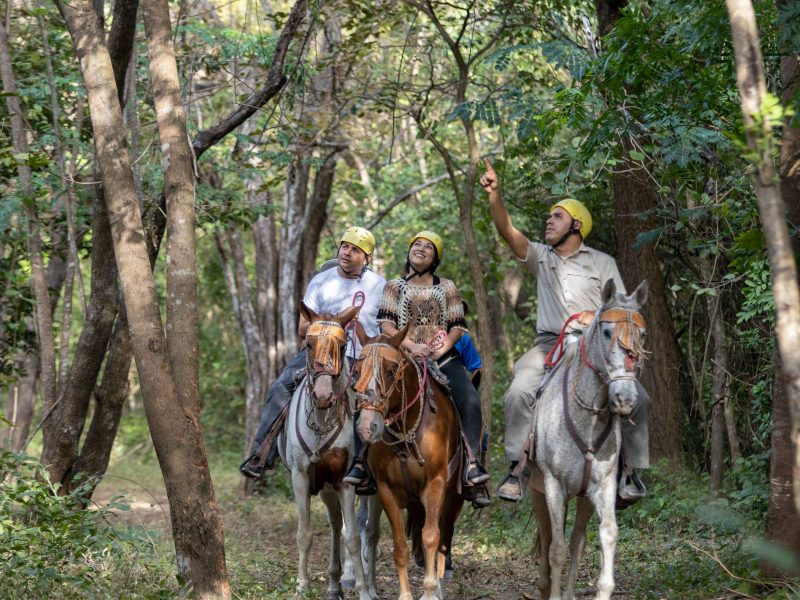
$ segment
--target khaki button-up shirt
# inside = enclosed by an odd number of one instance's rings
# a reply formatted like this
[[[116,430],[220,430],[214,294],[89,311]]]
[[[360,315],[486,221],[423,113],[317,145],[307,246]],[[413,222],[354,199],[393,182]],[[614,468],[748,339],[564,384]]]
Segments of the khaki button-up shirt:
[[[585,310],[596,310],[600,307],[602,290],[607,280],[613,278],[618,292],[625,293],[625,289],[615,260],[609,255],[582,244],[576,252],[563,258],[552,246],[535,242],[530,242],[526,259],[522,261],[537,278],[537,332],[558,334],[570,316]],[[573,320],[568,331],[578,331],[583,328]]]

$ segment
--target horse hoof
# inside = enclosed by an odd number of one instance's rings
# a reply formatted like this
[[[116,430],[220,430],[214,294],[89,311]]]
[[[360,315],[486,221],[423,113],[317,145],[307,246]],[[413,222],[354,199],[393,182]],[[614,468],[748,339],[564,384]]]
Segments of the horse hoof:
[[[340,582],[341,587],[345,589],[354,589],[356,581],[355,578],[349,579],[350,578],[346,579],[341,579]]]
[[[343,598],[343,594],[339,591],[328,591],[326,595],[326,600],[344,600]]]

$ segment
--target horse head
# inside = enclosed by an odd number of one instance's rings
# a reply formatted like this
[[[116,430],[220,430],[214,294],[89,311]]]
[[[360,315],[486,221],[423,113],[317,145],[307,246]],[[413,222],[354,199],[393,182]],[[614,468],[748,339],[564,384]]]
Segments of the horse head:
[[[646,333],[646,324],[639,310],[646,301],[648,291],[647,282],[643,281],[631,295],[617,293],[614,280],[610,279],[604,286],[601,299],[601,306],[597,311],[594,319],[584,335],[584,345],[581,352],[585,363],[608,385],[608,396],[609,406],[612,412],[622,417],[627,417],[632,413],[638,400],[637,379],[639,367],[646,354],[644,347],[644,340]]]
[[[301,302],[300,312],[310,323],[305,340],[307,355],[307,374],[308,386],[317,402],[317,408],[324,410],[330,408],[335,399],[334,390],[334,382],[341,374],[347,339],[345,325],[354,319],[360,311],[360,307],[352,307],[334,315],[318,315]]]
[[[408,326],[391,336],[381,334],[366,341],[362,348],[358,363],[358,376],[354,387],[360,414],[357,425],[358,434],[365,443],[374,443],[381,439],[384,431],[386,414],[393,394],[400,388],[407,362],[400,346],[408,331]]]

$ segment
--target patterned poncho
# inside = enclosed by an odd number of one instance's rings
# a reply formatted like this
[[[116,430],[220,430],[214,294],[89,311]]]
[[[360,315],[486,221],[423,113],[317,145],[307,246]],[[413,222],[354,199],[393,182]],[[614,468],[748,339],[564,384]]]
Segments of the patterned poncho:
[[[377,318],[378,322],[389,322],[400,330],[410,323],[411,326],[407,337],[416,343],[428,344],[440,330],[448,334],[453,327],[467,331],[462,302],[455,284],[451,280],[434,277],[434,286],[417,286],[409,283],[402,279],[395,279],[387,282],[382,295]]]

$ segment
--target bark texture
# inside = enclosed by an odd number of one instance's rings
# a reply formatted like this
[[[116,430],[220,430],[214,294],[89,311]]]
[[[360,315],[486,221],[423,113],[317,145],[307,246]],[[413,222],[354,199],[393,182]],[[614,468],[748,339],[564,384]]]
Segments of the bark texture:
[[[657,206],[658,198],[646,172],[627,158],[634,146],[632,139],[622,139],[622,153],[621,168],[613,174],[613,199],[617,226],[618,260],[623,279],[628,289],[633,289],[643,280],[648,280],[650,294],[644,313],[648,327],[648,337],[659,347],[655,356],[646,366],[641,377],[642,384],[652,396],[653,406],[650,416],[650,441],[651,457],[655,459],[665,458],[678,463],[682,461],[682,439],[680,427],[682,407],[680,400],[679,368],[681,358],[659,258],[653,246],[636,246],[639,235],[654,228],[653,219],[640,220],[639,215]],[[600,31],[603,35],[611,32],[627,1],[595,0]]]
[[[772,156],[774,143],[770,120],[754,118],[760,113],[763,99],[766,94],[766,86],[755,14],[750,0],[726,0],[733,37],[737,84],[740,95],[746,135],[749,149],[756,157],[753,181],[768,250],[776,312],[776,334],[782,366],[780,384],[784,385],[791,418],[791,437],[794,448],[793,485],[795,508],[800,511],[800,292],[798,288],[797,271],[785,216],[785,206],[781,196],[780,181]]]

